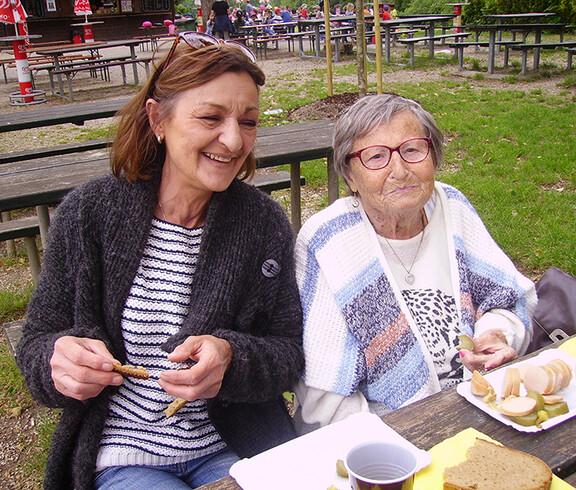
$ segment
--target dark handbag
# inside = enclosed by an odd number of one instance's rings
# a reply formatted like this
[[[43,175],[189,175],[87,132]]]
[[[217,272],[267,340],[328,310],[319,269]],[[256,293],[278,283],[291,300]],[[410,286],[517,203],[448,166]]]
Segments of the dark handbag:
[[[576,278],[556,267],[551,267],[536,284],[536,289],[538,296],[538,303],[533,316],[533,338],[526,352],[532,352],[555,342],[563,340],[576,333]]]

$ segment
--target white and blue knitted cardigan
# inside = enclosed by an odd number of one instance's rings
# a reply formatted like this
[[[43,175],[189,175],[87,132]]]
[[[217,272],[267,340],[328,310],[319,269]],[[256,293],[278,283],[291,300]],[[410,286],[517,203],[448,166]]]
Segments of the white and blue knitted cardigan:
[[[393,410],[440,391],[440,387],[431,357],[387,265],[375,232],[361,207],[353,207],[351,198],[343,198],[309,219],[299,233],[296,245],[296,268],[304,314],[304,346],[306,362],[304,382],[311,387],[348,396],[360,389],[368,401],[378,402]],[[436,182],[436,196],[441,200],[446,228],[446,243],[450,259],[450,274],[462,332],[473,335],[475,322],[486,312],[495,308],[506,309],[517,315],[527,328],[527,337],[531,337],[531,316],[537,300],[533,283],[518,272],[513,264],[491,237],[474,208],[461,192],[451,186]]]

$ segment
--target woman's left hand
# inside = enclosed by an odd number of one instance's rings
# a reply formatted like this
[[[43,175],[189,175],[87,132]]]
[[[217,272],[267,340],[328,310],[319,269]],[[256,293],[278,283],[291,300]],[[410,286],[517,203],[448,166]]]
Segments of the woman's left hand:
[[[517,358],[518,354],[513,348],[509,346],[503,333],[499,330],[489,330],[474,339],[474,351],[464,349],[460,351],[460,356],[463,364],[471,373],[475,370],[480,371],[489,370],[511,361]]]
[[[173,396],[183,398],[189,401],[204,398],[212,398],[217,395],[222,385],[223,378],[232,360],[233,354],[232,348],[228,341],[210,335],[190,336],[167,356],[171,362],[184,362],[190,360],[197,362],[190,369],[180,370],[167,370],[162,373],[158,382],[165,391]]]

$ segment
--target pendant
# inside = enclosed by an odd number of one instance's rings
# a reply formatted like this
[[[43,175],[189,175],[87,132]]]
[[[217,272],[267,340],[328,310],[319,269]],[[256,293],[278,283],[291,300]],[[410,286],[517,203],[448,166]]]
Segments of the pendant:
[[[405,280],[408,284],[412,285],[414,283],[415,279],[414,275],[410,273],[405,276]]]

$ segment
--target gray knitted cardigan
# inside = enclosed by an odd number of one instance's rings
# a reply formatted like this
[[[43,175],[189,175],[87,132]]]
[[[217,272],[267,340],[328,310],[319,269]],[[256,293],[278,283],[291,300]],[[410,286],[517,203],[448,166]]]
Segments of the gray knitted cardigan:
[[[208,409],[212,422],[224,440],[241,457],[249,457],[294,437],[296,433],[280,394],[290,388],[303,368],[301,337],[302,314],[293,266],[293,234],[285,213],[280,206],[254,187],[235,180],[225,192],[213,194],[206,222],[193,286],[190,310],[180,330],[163,346],[168,352],[190,335],[210,334],[228,340],[233,348],[233,359],[217,398],[209,400]],[[92,488],[94,468],[110,396],[116,388],[108,387],[95,398],[82,402],[64,396],[55,390],[49,364],[55,341],[65,335],[102,339],[116,359],[124,363],[126,358],[121,331],[121,315],[147,241],[157,197],[159,179],[157,175],[152,179],[131,184],[110,176],[94,180],[71,192],[60,206],[50,229],[50,241],[44,257],[41,278],[29,306],[22,339],[18,346],[17,361],[33,396],[42,404],[63,409],[59,425],[53,438],[45,479],[45,488]]]

